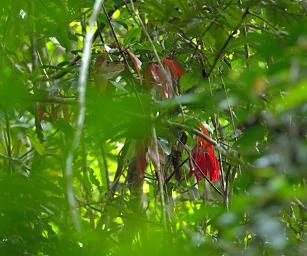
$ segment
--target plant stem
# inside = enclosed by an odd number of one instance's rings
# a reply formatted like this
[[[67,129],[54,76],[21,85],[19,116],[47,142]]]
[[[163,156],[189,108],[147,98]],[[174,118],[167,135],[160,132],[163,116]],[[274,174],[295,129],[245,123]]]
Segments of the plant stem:
[[[165,69],[161,61],[157,51],[151,38],[141,18],[137,12],[136,11],[134,5],[133,0],[130,0],[131,5],[133,13],[134,13],[138,20],[140,25],[150,44],[154,53],[156,59],[165,77],[168,81],[169,84],[172,84],[171,78],[170,78]]]
[[[161,201],[163,217],[163,222],[166,228],[166,209],[164,191],[164,181],[163,174],[161,169],[159,153],[158,146],[158,142],[156,132],[156,130],[154,126],[152,129],[152,137],[154,145],[154,149],[156,156],[157,163],[156,166],[156,173],[158,174],[158,178],[160,191],[161,197]]]
[[[238,24],[234,29],[232,32],[228,37],[226,41],[222,47],[217,54],[211,67],[208,73],[208,78],[211,75],[218,61],[224,52],[224,51],[229,43],[230,41],[237,32],[237,31],[241,25],[245,18],[249,12],[249,8],[246,8],[241,18],[239,23]]]
[[[73,219],[74,225],[77,231],[81,230],[79,219],[77,211],[77,203],[74,195],[73,186],[73,181],[72,168],[74,157],[75,152],[79,146],[84,125],[85,114],[86,106],[86,92],[88,72],[91,54],[91,46],[93,41],[94,31],[94,26],[104,0],[96,0],[94,4],[92,15],[91,14],[89,25],[89,29],[86,34],[84,44],[83,53],[80,70],[79,85],[78,90],[79,94],[78,99],[79,111],[77,119],[76,128],[71,146],[68,152],[66,160],[66,165],[65,169],[67,192],[68,201]]]

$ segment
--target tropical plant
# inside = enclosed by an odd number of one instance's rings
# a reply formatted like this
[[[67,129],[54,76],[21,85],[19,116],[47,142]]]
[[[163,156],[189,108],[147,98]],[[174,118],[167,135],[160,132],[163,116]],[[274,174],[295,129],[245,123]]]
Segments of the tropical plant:
[[[307,38],[306,1],[200,0],[91,1],[51,0],[14,1],[2,0],[0,8],[0,197],[0,254],[5,255],[175,255],[307,255],[306,238],[307,91]]]

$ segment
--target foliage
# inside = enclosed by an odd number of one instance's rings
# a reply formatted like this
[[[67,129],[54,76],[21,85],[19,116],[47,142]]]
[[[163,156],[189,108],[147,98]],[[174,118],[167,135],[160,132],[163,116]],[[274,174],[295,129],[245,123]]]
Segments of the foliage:
[[[72,144],[78,133],[76,121],[80,115],[79,89],[80,64],[84,56],[82,52],[94,1],[85,0],[15,1],[2,0],[0,8],[0,137],[0,255],[142,255],[202,255],[206,254],[227,255],[306,255],[306,190],[307,140],[306,136],[307,116],[307,38],[306,1],[279,1],[227,0],[213,1],[187,0],[105,1],[97,20],[93,41],[87,82],[85,122],[77,149],[72,151]],[[67,175],[67,158],[71,152],[74,157],[72,178]],[[77,205],[71,204],[71,196]]]

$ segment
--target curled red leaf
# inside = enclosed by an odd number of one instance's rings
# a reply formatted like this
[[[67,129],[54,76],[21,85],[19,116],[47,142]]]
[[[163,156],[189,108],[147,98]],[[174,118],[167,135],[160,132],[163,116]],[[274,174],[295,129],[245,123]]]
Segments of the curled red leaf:
[[[167,58],[162,58],[161,61],[163,65],[164,69],[157,63],[150,63],[146,66],[145,75],[145,79],[150,86],[151,87],[155,87],[163,98],[170,98],[176,95],[176,89],[173,87],[176,87],[176,82],[183,74],[183,70],[178,63],[174,60]],[[153,79],[154,83],[150,83]]]
[[[141,78],[141,73],[140,73],[142,62],[138,59],[136,55],[133,54],[129,49],[125,49],[125,50],[132,62],[140,78]]]
[[[190,162],[190,169],[189,176],[192,176],[194,174],[197,180],[198,181],[202,180],[205,176],[209,176],[210,181],[218,181],[220,177],[221,173],[219,164],[218,160],[215,155],[214,150],[214,146],[206,140],[200,136],[197,136],[197,142],[195,146],[192,151]],[[200,127],[202,131],[205,135],[209,136],[209,134],[205,127],[201,123]]]
[[[161,62],[165,64],[164,65],[170,69],[173,81],[174,80],[178,80],[183,74],[183,70],[180,66],[175,60],[167,58],[163,58],[162,57]]]
[[[145,78],[147,81],[151,81],[151,77],[153,79],[155,83],[153,85],[158,91],[162,97],[166,98],[170,98],[174,96],[175,94],[171,78],[171,73],[169,69],[165,69],[165,73],[159,65],[155,63],[151,63],[147,65],[147,66],[145,74]]]

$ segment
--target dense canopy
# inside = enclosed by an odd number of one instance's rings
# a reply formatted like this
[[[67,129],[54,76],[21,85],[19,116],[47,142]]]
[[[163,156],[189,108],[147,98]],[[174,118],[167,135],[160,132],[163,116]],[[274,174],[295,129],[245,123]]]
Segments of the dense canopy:
[[[306,184],[307,149],[307,2],[303,0],[220,0],[216,1],[206,0],[48,0],[14,1],[2,0],[0,4],[0,256],[21,255],[251,255],[307,255],[306,234],[307,189]]]

